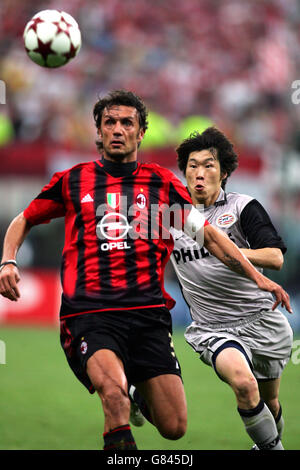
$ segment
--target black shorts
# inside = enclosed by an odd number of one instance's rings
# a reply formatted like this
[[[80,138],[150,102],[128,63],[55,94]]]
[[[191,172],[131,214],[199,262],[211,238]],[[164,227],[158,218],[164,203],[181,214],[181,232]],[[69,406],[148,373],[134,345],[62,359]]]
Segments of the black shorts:
[[[170,312],[165,308],[150,308],[137,310],[115,311],[83,314],[78,316],[71,317],[61,321],[61,343],[70,366],[76,376],[91,393],[95,391],[86,372],[86,362],[97,350],[104,349],[112,350],[119,356],[123,363],[128,383],[133,384],[144,381],[153,377],[164,374],[175,374],[181,377],[181,369],[173,348],[172,337],[172,322]]]

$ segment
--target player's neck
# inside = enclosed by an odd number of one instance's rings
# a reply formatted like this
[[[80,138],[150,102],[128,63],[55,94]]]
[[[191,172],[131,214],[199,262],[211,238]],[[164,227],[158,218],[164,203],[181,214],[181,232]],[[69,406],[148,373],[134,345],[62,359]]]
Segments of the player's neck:
[[[111,175],[115,177],[119,177],[126,176],[133,173],[137,167],[137,161],[122,162],[118,162],[114,161],[104,158],[103,157],[101,161],[102,163],[105,171]]]

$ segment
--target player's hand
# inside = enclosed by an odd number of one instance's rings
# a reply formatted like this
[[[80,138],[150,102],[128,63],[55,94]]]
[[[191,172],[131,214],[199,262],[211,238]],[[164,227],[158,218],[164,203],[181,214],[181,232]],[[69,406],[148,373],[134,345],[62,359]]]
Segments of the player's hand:
[[[13,265],[6,265],[1,269],[0,274],[0,294],[4,297],[8,298],[9,300],[16,301],[20,298],[20,292],[18,288],[17,284],[20,280],[18,269]]]
[[[264,276],[262,276],[262,277],[257,283],[258,287],[263,290],[270,292],[274,295],[276,300],[272,308],[273,312],[280,303],[281,307],[285,308],[288,312],[292,314],[293,312],[290,303],[290,298],[288,294],[281,286],[274,282]]]

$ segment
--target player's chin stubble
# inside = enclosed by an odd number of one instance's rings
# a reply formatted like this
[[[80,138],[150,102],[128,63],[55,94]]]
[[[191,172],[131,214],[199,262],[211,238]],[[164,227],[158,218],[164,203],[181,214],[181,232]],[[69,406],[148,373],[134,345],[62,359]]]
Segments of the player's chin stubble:
[[[115,162],[120,162],[125,159],[125,158],[131,154],[131,152],[111,152],[106,150],[106,155],[113,160],[117,161]]]

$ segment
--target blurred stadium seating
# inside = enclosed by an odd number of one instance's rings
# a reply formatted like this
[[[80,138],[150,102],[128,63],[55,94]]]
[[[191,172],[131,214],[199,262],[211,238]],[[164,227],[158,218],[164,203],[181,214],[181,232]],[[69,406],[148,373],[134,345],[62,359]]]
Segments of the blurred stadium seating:
[[[296,0],[257,0],[241,2],[237,0],[174,0],[170,1],[124,0],[68,0],[43,2],[38,0],[2,0],[0,12],[0,79],[6,84],[6,104],[0,104],[0,243],[11,219],[27,205],[53,173],[81,161],[97,158],[95,144],[96,134],[92,116],[92,108],[98,96],[112,89],[123,88],[133,90],[145,100],[150,111],[150,126],[139,154],[140,160],[157,162],[168,167],[178,174],[174,149],[180,140],[194,130],[201,130],[212,122],[232,138],[240,155],[240,167],[228,182],[228,189],[245,192],[256,197],[265,205],[288,246],[285,266],[280,273],[266,273],[286,288],[291,296],[295,314],[290,320],[295,329],[300,329],[300,296],[299,292],[300,260],[300,106],[292,103],[292,83],[300,77],[300,3]],[[22,45],[22,35],[25,24],[38,11],[47,8],[60,8],[73,15],[79,23],[82,33],[83,45],[78,57],[64,68],[51,70],[40,68],[29,60]],[[54,220],[50,225],[36,228],[29,236],[19,254],[19,265],[37,274],[51,270],[57,273],[63,241],[63,223]],[[167,267],[166,287],[179,299],[174,315],[175,324],[184,324],[188,317],[186,308],[181,299],[172,270]],[[8,321],[7,301],[0,302],[0,322]]]

